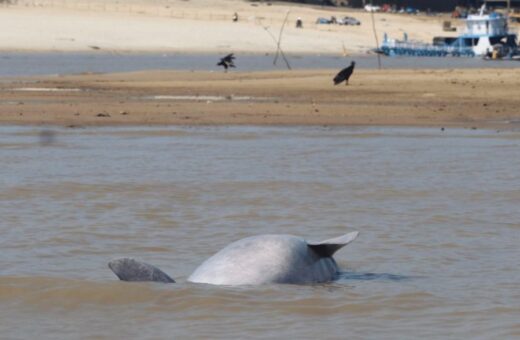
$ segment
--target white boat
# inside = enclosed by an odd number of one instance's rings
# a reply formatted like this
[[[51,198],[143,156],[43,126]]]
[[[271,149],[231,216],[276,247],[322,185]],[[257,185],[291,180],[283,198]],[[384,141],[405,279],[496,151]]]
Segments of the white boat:
[[[485,55],[493,51],[494,46],[500,45],[511,48],[516,48],[516,34],[509,32],[507,17],[499,13],[494,12],[487,14],[484,13],[485,9],[485,4],[480,8],[480,13],[476,15],[470,15],[465,19],[466,25],[465,32],[457,39],[459,43],[465,46],[471,46],[474,53],[478,56]]]
[[[517,35],[509,30],[506,16],[495,12],[489,13],[485,13],[485,5],[483,5],[480,10],[479,14],[469,15],[465,20],[465,32],[457,37],[435,37],[432,44],[414,42],[410,41],[406,38],[402,40],[388,39],[386,35],[381,46],[381,52],[388,55],[436,56],[485,56],[497,52],[501,56],[507,56],[511,57],[518,53],[517,39]]]

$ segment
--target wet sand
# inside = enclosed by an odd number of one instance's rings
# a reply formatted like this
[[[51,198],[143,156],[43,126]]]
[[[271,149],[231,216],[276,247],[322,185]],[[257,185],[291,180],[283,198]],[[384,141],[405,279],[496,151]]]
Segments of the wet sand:
[[[357,70],[348,85],[333,86],[331,79],[336,70],[255,72],[224,72],[153,71],[112,74],[89,74],[4,80],[0,85],[0,124],[47,124],[77,127],[91,125],[334,125],[426,126],[479,128],[516,129],[520,123],[520,100],[518,92],[520,70],[514,69],[458,70]]]

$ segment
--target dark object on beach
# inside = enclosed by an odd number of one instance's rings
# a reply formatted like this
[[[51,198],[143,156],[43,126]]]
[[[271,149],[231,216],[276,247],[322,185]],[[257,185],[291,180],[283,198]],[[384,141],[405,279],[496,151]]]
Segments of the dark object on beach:
[[[235,58],[233,53],[231,53],[226,56],[222,58],[221,58],[219,63],[217,63],[217,66],[223,66],[226,72],[229,67],[231,67],[235,68],[237,66],[235,66],[233,61]]]
[[[349,78],[350,78],[354,70],[355,65],[355,61],[352,61],[350,66],[342,70],[334,77],[333,82],[334,80],[334,85],[337,85],[344,81],[345,81],[345,85],[348,85]]]

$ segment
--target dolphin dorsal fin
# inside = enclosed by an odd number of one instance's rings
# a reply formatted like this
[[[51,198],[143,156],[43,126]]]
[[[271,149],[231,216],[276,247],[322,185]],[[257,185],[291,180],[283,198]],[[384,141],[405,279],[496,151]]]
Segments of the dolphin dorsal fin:
[[[108,266],[121,281],[146,281],[168,283],[175,283],[175,280],[173,279],[161,270],[154,266],[146,263],[140,262],[131,258],[122,258],[113,260],[108,263]]]
[[[356,231],[338,237],[319,242],[307,242],[308,246],[312,249],[318,254],[323,257],[330,257],[338,250],[355,240],[360,232]]]

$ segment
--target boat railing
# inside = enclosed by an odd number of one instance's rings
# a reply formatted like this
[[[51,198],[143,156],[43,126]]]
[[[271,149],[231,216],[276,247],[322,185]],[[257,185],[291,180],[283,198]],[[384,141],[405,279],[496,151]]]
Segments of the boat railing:
[[[437,45],[426,44],[421,42],[392,40],[389,39],[383,42],[381,49],[384,54],[392,56],[394,55],[417,56],[430,56],[434,57],[443,56],[466,56],[471,57],[476,55],[471,47],[463,46]]]

